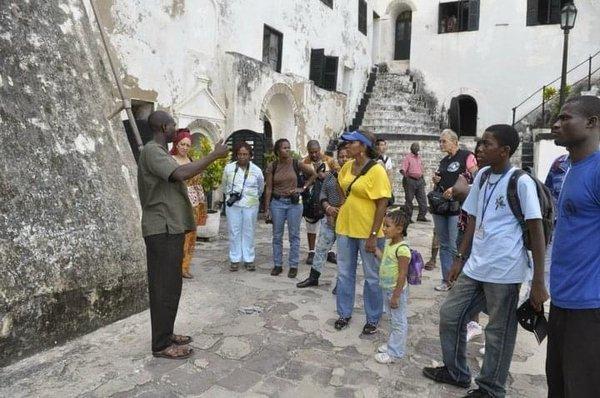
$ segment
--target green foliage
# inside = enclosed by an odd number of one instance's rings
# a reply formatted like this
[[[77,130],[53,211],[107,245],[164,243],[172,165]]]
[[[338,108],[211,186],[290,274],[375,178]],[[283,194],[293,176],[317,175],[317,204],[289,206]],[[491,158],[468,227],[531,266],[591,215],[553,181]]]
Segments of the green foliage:
[[[557,94],[557,89],[552,86],[546,86],[543,91],[543,99],[546,103],[548,101]]]
[[[223,172],[226,165],[230,160],[230,154],[225,158],[219,159],[210,164],[203,172],[201,175],[202,181],[202,186],[205,192],[209,192],[218,188],[222,182]],[[208,155],[213,149],[210,140],[206,137],[203,136],[197,145],[192,147],[189,152],[189,156],[194,160],[198,160]]]

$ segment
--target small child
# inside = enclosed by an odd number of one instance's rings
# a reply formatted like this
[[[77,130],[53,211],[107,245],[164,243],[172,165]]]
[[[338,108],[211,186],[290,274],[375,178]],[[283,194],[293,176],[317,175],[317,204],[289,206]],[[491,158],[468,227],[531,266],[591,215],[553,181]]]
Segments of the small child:
[[[405,213],[400,207],[387,213],[384,219],[383,231],[385,236],[389,240],[386,244],[383,253],[380,249],[376,249],[376,256],[381,262],[379,272],[380,285],[384,296],[384,309],[390,320],[390,333],[388,343],[380,346],[375,357],[376,361],[383,364],[391,364],[405,355],[406,342],[408,330],[407,317],[408,286],[407,279],[409,263],[411,258],[411,252],[404,240],[407,219]]]

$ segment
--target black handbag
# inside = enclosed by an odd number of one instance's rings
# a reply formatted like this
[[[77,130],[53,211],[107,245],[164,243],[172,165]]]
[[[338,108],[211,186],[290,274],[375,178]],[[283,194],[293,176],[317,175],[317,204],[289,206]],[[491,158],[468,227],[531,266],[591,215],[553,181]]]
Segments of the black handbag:
[[[429,203],[429,210],[431,214],[440,215],[453,215],[458,213],[460,209],[460,204],[458,201],[450,199],[450,200],[445,198],[442,191],[437,188],[427,194],[427,198]]]

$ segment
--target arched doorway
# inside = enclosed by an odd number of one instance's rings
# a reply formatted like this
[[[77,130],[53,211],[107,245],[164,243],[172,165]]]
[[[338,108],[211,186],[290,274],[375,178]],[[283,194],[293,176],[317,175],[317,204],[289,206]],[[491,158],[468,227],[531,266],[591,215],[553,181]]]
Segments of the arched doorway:
[[[468,95],[460,95],[451,99],[448,115],[450,128],[457,132],[458,136],[476,136],[477,132],[477,119],[478,109],[477,104],[474,98]]]
[[[394,60],[409,60],[410,56],[412,19],[412,11],[408,10],[401,13],[397,16],[395,26],[395,47]]]
[[[294,115],[292,105],[286,95],[282,94],[277,94],[272,97],[267,106],[265,119],[268,120],[271,128],[273,140],[281,138],[285,138],[289,140],[292,146],[292,149],[295,149],[296,143],[296,129]]]

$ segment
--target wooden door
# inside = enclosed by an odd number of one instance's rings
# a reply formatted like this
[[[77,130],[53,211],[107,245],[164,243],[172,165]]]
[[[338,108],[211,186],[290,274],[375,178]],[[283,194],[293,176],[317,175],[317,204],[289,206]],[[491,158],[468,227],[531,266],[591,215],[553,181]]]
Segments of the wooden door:
[[[406,60],[410,59],[411,33],[412,15],[412,11],[405,11],[400,14],[396,19],[395,40],[395,60]]]

